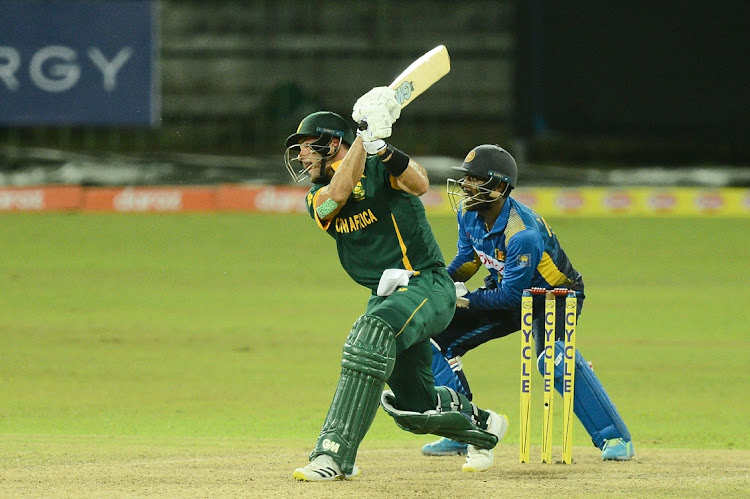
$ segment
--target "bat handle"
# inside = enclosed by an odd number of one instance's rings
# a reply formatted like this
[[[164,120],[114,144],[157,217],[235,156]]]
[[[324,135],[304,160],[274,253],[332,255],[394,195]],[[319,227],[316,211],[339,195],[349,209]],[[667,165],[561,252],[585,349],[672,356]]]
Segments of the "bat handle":
[[[358,124],[358,130],[363,131],[368,129],[368,125],[366,121],[364,120]]]

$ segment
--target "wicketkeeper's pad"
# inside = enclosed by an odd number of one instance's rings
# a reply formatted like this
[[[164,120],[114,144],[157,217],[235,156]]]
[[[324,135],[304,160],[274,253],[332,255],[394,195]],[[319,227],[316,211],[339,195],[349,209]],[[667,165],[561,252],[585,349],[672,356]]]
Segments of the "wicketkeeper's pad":
[[[631,437],[626,425],[600,381],[580,352],[576,349],[575,358],[574,406],[574,412],[591,437],[594,444],[601,449],[606,439],[621,438],[629,441]],[[565,346],[563,341],[555,341],[555,388],[561,395],[563,391],[564,350]],[[540,373],[544,376],[544,353],[539,357],[537,366]]]

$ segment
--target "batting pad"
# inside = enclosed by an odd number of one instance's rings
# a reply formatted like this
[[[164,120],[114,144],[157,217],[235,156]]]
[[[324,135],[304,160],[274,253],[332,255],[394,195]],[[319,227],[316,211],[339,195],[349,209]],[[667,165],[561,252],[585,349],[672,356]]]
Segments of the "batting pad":
[[[396,348],[393,331],[387,323],[374,316],[362,315],[354,325],[344,345],[340,379],[317,444],[310,457],[311,460],[321,454],[328,454],[335,460],[344,474],[351,474],[359,445],[369,429],[377,411],[380,395],[386,380],[391,374],[395,362]]]
[[[459,410],[454,402],[439,400],[440,404],[437,409],[422,413],[400,410],[395,407],[395,397],[392,391],[386,390],[382,393],[380,402],[386,412],[393,417],[397,425],[403,429],[418,434],[434,434],[460,442],[470,444],[483,449],[493,449],[497,444],[498,440],[497,436],[479,428],[472,420],[470,415]],[[476,411],[475,406],[466,400]]]
[[[453,370],[451,366],[440,350],[435,345],[434,340],[431,340],[432,344],[433,359],[432,364],[432,368],[435,386],[446,386],[456,391],[468,396],[467,391],[461,380]]]

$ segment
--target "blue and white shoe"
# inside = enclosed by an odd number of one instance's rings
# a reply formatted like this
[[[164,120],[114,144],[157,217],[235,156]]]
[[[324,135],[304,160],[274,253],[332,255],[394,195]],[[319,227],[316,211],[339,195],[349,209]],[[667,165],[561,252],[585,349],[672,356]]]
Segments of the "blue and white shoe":
[[[602,450],[602,460],[618,460],[625,461],[631,459],[634,455],[634,448],[632,442],[619,438],[605,440]]]
[[[462,455],[466,455],[468,451],[467,450],[468,445],[445,438],[443,438],[434,442],[427,444],[422,447],[422,453],[426,456],[441,456]]]

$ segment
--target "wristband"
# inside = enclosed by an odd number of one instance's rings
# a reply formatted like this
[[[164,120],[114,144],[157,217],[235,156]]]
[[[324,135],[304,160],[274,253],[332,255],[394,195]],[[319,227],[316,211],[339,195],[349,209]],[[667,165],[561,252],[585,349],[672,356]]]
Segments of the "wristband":
[[[386,169],[392,176],[397,177],[401,175],[408,167],[410,159],[408,155],[396,148],[389,143],[386,148],[386,151],[381,159]]]
[[[316,212],[319,218],[322,220],[332,213],[338,208],[339,204],[332,199],[329,198],[316,208]]]

